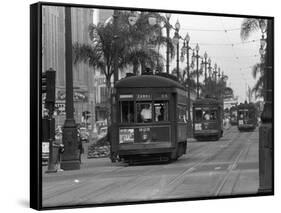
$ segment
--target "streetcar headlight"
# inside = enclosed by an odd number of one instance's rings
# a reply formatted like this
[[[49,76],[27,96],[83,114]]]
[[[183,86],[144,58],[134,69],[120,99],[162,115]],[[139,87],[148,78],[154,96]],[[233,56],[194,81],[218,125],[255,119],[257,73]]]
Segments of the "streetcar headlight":
[[[119,141],[120,145],[122,143],[133,143],[134,141],[134,129],[120,129],[119,132]]]

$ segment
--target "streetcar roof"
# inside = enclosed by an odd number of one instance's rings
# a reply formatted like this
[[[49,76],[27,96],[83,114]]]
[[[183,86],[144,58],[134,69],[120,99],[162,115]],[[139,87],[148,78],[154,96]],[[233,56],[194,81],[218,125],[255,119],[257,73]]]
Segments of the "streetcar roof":
[[[241,103],[238,105],[238,109],[251,108],[256,108],[255,104],[253,103]]]
[[[202,105],[206,105],[206,106],[210,105],[214,105],[219,106],[217,105],[222,105],[222,104],[219,100],[212,98],[205,98],[201,99],[198,99],[192,104],[197,106]]]
[[[142,75],[140,76],[132,76],[124,78],[120,80],[116,83],[116,88],[178,88],[185,89],[180,83],[176,81],[166,77],[164,77],[157,75]]]

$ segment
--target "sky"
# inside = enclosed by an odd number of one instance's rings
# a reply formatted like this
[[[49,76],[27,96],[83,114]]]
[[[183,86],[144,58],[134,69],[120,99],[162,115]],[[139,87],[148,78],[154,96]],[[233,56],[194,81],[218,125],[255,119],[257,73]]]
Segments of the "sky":
[[[195,48],[197,42],[200,48],[199,55],[203,56],[206,51],[212,62],[212,67],[216,62],[218,67],[229,77],[227,85],[231,87],[234,91],[234,95],[238,97],[238,102],[244,102],[246,98],[246,91],[247,87],[251,88],[255,85],[256,79],[253,78],[252,73],[252,66],[260,61],[260,57],[259,52],[261,32],[254,32],[247,40],[243,42],[240,37],[240,29],[243,18],[224,17],[214,16],[190,15],[172,14],[170,21],[171,25],[174,25],[178,19],[181,26],[179,33],[183,38],[188,33],[190,36],[190,44],[191,48]],[[181,64],[180,62],[180,67],[184,69],[186,61]],[[175,58],[172,64],[172,68],[176,66]],[[173,32],[169,35],[173,36]],[[181,42],[180,47],[183,45]]]

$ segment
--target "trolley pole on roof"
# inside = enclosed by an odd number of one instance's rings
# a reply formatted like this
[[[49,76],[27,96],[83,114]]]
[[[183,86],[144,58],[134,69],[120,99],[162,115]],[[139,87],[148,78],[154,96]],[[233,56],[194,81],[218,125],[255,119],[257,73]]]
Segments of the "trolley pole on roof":
[[[272,103],[273,99],[273,95],[272,91],[273,87],[273,50],[273,37],[274,33],[273,24],[273,19],[267,19],[267,30],[264,25],[264,31],[262,30],[263,35],[261,41],[261,47],[260,52],[265,53],[263,49],[265,46],[264,34],[266,30],[267,31],[265,62],[263,59],[261,63],[265,63],[264,65],[264,76],[265,74],[264,83],[264,95],[265,103],[261,118],[262,123],[259,129],[259,180],[260,180],[258,192],[261,194],[273,194],[273,176],[274,178],[273,169],[273,136],[272,121],[273,107]],[[262,54],[262,60],[265,54]]]

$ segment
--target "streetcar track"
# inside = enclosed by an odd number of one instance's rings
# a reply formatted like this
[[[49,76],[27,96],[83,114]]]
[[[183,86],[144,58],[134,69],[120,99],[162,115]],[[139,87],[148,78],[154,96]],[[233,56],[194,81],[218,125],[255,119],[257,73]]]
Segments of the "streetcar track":
[[[244,152],[244,148],[243,150],[241,150],[234,162],[234,163],[229,166],[226,173],[227,173],[224,177],[222,181],[217,185],[219,186],[214,188],[216,188],[214,195],[217,196],[218,196],[221,191],[223,188],[231,173],[236,167],[238,162],[240,158]]]
[[[231,174],[237,167],[239,161],[243,154],[247,154],[249,152],[250,146],[251,146],[253,142],[251,142],[247,144],[247,147],[244,147],[239,153],[235,159],[235,160],[228,168],[225,175],[222,180],[222,181],[217,184],[217,187],[215,187],[215,191],[214,195],[218,197],[223,188],[225,184],[229,178]],[[231,193],[233,193],[233,191],[238,181],[240,174],[239,172],[238,177],[237,176],[231,190]],[[248,135],[251,136],[252,136],[254,132],[251,132],[252,133]]]
[[[225,150],[229,148],[229,146],[225,146],[227,147],[222,147],[213,154],[211,156],[207,156],[207,157],[194,164],[193,166],[189,168],[179,175],[177,176],[168,183],[167,185],[171,187],[173,185],[181,180],[185,175],[192,172],[199,166],[205,162],[211,159],[219,153],[224,151]],[[234,136],[228,144],[228,145],[233,144],[233,142],[238,140],[241,136],[241,134],[238,134]],[[174,189],[172,189],[167,190],[170,191]],[[232,133],[235,134],[235,132]]]
[[[144,177],[155,169],[153,166],[152,168],[145,172],[133,177],[130,177],[131,179],[127,181],[126,180],[126,185],[125,187],[129,189],[136,187],[139,184],[145,181],[146,180],[142,180]],[[105,190],[96,194],[93,194],[93,192],[91,192],[85,195],[86,197],[92,194],[96,197],[97,197],[104,194],[104,193],[111,192],[112,194],[113,189],[111,188],[114,187],[119,189],[120,187],[121,189],[121,184],[113,183],[112,182],[112,186],[113,187],[109,187],[105,186]],[[91,200],[91,197],[90,197],[87,199],[83,200],[83,202],[87,202],[87,201]],[[133,185],[128,185],[131,183]],[[121,182],[123,181],[118,181]],[[120,193],[119,191],[118,193]]]
[[[238,174],[236,175],[234,183],[231,188],[230,194],[232,195],[237,184],[241,173],[241,170],[238,170]]]
[[[228,145],[227,147],[223,147],[218,150],[217,152],[210,156],[208,156],[204,158],[198,162],[194,164],[191,168],[189,168],[179,175],[177,176],[168,183],[168,185],[171,185],[177,182],[183,177],[187,174],[195,170],[197,166],[201,165],[203,163],[208,160],[214,158],[212,157],[218,154],[216,153],[222,152],[220,151],[224,150],[228,148]],[[228,143],[231,144],[236,140],[236,139],[240,137],[240,135],[239,134],[232,138],[232,140]],[[208,147],[210,148],[206,151],[208,151],[211,147]]]

